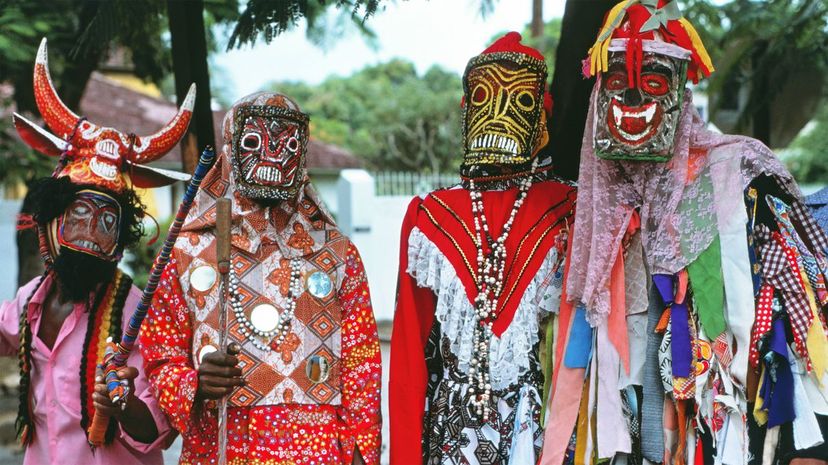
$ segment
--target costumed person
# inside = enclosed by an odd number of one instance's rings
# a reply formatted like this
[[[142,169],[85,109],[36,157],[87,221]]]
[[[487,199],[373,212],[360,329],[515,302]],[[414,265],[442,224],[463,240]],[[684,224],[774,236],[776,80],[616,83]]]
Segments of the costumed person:
[[[707,129],[693,104],[693,94],[685,85],[708,76],[715,70],[695,29],[681,14],[675,2],[623,0],[610,11],[584,66],[585,76],[596,76],[581,152],[578,200],[564,300],[560,316],[571,320],[557,348],[556,372],[541,464],[588,463],[612,459],[619,463],[674,463],[771,464],[806,458],[828,458],[828,349],[825,320],[828,239],[810,215],[792,177],[765,144],[748,137],[718,134]]]
[[[163,409],[183,438],[182,465],[216,463],[218,422],[215,400],[227,396],[227,464],[378,464],[380,447],[380,347],[363,263],[354,244],[340,232],[306,175],[306,146],[309,135],[309,119],[292,100],[282,94],[262,92],[249,95],[235,103],[223,120],[223,145],[215,166],[207,174],[174,248],[140,336],[148,375]],[[221,337],[219,329],[219,273],[216,262],[216,199],[224,197],[232,200],[232,234],[227,317],[230,355],[217,350]]]
[[[108,341],[117,342],[142,293],[132,285],[132,279],[117,267],[125,248],[137,243],[143,232],[144,208],[132,187],[153,187],[187,179],[187,175],[141,166],[169,152],[188,128],[195,93],[193,87],[176,116],[158,134],[138,136],[95,124],[71,112],[56,95],[48,69],[45,38],[38,51],[34,74],[34,97],[43,119],[57,137],[15,113],[14,123],[23,140],[41,153],[60,158],[52,176],[35,181],[30,191],[32,216],[20,219],[20,227],[37,227],[45,273],[19,289],[15,298],[0,306],[0,353],[20,357],[20,405],[16,422],[18,437],[25,447],[24,464],[163,464],[161,450],[171,443],[175,434],[151,393],[148,381],[138,370],[144,362],[135,352],[118,374],[121,380],[132,385],[122,410],[111,403],[97,367],[103,363]],[[87,430],[97,410],[111,414],[103,446],[93,450],[88,443]]]
[[[573,186],[551,179],[551,160],[538,160],[537,153],[548,141],[546,121],[552,106],[546,87],[547,69],[541,53],[520,43],[521,35],[511,31],[468,62],[463,79],[463,160],[460,170],[462,185],[415,198],[410,204],[402,226],[398,291],[392,339],[390,376],[391,464],[535,464],[542,438],[541,418],[544,378],[540,357],[541,333],[552,340],[550,315],[558,310],[568,228],[574,207],[575,193]]]

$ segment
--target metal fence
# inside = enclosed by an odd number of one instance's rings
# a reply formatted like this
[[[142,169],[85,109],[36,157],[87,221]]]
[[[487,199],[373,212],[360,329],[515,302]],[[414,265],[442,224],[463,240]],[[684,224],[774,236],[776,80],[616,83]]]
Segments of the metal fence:
[[[436,173],[400,172],[376,172],[372,174],[375,185],[375,195],[380,196],[409,196],[420,195],[438,189],[452,186],[459,183],[459,178],[458,174]]]

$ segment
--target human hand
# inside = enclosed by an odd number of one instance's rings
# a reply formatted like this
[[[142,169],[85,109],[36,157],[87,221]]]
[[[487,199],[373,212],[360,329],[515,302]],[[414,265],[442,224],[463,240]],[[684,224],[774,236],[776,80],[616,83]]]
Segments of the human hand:
[[[206,354],[202,359],[198,371],[198,387],[196,396],[201,399],[218,399],[227,395],[236,387],[245,385],[241,369],[237,366],[239,362],[236,356],[240,351],[239,345],[234,343],[229,345],[226,354],[217,351]]]
[[[96,374],[94,390],[92,397],[94,408],[101,414],[119,419],[123,416],[125,411],[134,401],[134,380],[138,375],[138,368],[126,366],[118,369],[117,372],[118,378],[123,381],[127,381],[129,387],[127,391],[126,399],[117,404],[113,403],[110,399],[103,372],[99,368]]]

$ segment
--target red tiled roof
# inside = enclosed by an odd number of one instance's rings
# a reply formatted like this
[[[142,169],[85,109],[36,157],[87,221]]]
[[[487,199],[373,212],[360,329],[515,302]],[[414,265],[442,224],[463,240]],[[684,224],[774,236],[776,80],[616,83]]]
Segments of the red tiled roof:
[[[121,85],[116,81],[94,71],[91,77],[80,103],[80,113],[93,122],[140,135],[149,135],[159,130],[176,114],[177,108],[174,103],[138,92]],[[308,142],[308,154],[307,165],[310,170],[336,170],[348,168],[360,168],[362,164],[359,159],[343,148],[312,139]],[[181,149],[177,147],[159,161],[161,166],[181,169]],[[214,127],[218,136],[225,111],[213,111]]]
[[[310,170],[318,169],[333,170],[338,170],[350,168],[358,168],[362,167],[361,161],[351,153],[345,149],[341,147],[314,139],[310,139],[307,148],[307,165]]]

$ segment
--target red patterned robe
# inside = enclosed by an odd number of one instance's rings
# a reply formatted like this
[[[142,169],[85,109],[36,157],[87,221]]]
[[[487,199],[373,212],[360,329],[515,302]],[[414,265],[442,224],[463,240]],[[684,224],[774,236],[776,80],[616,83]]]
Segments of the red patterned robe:
[[[298,297],[290,331],[282,344],[267,351],[255,347],[239,330],[240,323],[228,307],[228,341],[241,344],[240,364],[246,383],[228,396],[228,461],[229,465],[350,464],[357,448],[366,464],[379,464],[380,426],[380,348],[363,264],[354,244],[337,230],[310,191],[304,190],[294,204],[262,208],[234,193],[231,265],[239,279],[242,304],[249,317],[250,309],[265,302],[285,309],[290,277],[290,259],[300,259],[304,292]],[[142,330],[141,339],[146,371],[162,408],[185,441],[180,463],[188,465],[215,463],[217,435],[215,403],[196,400],[199,353],[205,345],[218,346],[218,280],[215,270],[214,199],[228,185],[208,175],[196,204],[175,247]],[[306,370],[310,356],[326,358],[330,371],[326,380],[314,384]],[[320,297],[308,290],[307,277],[322,271],[333,285],[330,293]],[[203,275],[192,282],[195,271]],[[203,279],[204,275],[215,277],[213,281]]]

